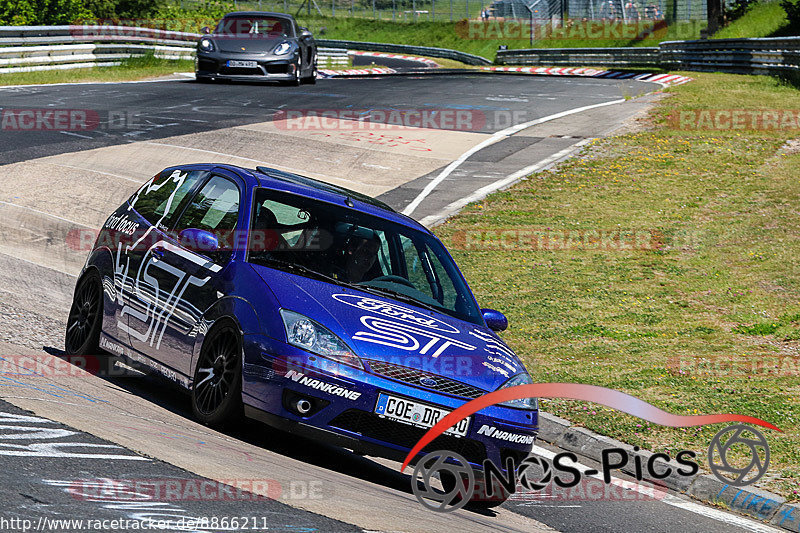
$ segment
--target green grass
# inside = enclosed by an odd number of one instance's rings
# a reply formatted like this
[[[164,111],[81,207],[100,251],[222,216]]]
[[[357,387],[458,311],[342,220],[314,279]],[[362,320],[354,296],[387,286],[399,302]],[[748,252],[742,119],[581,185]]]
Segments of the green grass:
[[[788,21],[784,10],[778,1],[757,3],[743,16],[714,34],[713,38],[736,38],[776,36],[781,34],[783,29],[788,29]]]
[[[800,360],[797,356],[800,334],[800,152],[785,148],[787,139],[800,137],[798,129],[782,131],[690,131],[674,129],[667,117],[678,110],[706,109],[800,109],[800,92],[774,78],[690,73],[695,81],[672,89],[649,117],[653,129],[597,141],[581,156],[468,207],[436,231],[453,252],[483,306],[504,310],[512,325],[504,335],[538,381],[590,383],[625,391],[675,414],[743,413],[771,421],[786,432],[766,431],[773,452],[770,471],[760,486],[800,501]],[[599,432],[657,451],[696,450],[703,462],[712,436],[722,426],[680,429],[660,427],[600,406],[567,400],[542,401],[542,408]],[[624,230],[641,231],[654,237],[647,249],[598,248],[590,245],[517,249],[488,244],[466,248],[465,231],[497,232],[523,230],[558,232],[579,240],[582,231]],[[741,364],[765,363],[760,371],[729,371],[731,360]],[[703,363],[687,369],[680,361]]]
[[[35,72],[0,74],[0,85],[20,85],[81,82],[130,81],[168,75],[177,72],[194,72],[193,60],[164,60],[150,55],[125,59],[120,66],[110,67],[100,67],[55,71],[39,71]]]
[[[419,23],[380,21],[353,18],[307,17],[301,13],[299,19],[300,23],[310,28],[318,39],[334,39],[428,46],[453,49],[481,56],[492,60],[500,44],[513,49],[530,48],[529,38],[523,34],[520,38],[469,38],[469,30],[461,23],[419,21]],[[698,38],[701,25],[693,23],[679,23],[666,31],[645,39],[617,38],[589,39],[581,37],[581,32],[568,30],[556,36],[534,40],[534,47],[545,48],[638,46],[657,46],[661,40],[689,39]]]

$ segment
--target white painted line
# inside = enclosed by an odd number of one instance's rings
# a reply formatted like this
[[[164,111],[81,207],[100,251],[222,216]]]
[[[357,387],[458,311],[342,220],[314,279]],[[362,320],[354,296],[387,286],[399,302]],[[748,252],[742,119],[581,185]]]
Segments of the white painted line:
[[[128,177],[110,173],[86,168],[77,166],[70,165],[59,163],[53,163],[48,161],[44,161],[45,164],[49,164],[55,166],[74,169],[104,175],[121,179],[133,182],[138,184],[142,184],[142,180],[138,180],[133,178]]]
[[[402,214],[411,215],[421,203],[442,181],[471,156],[482,149],[529,127],[588,110],[625,102],[625,98],[611,101],[595,104],[572,109],[523,123],[504,129],[495,133],[490,137],[462,154],[460,157],[451,163],[421,191],[419,195],[402,211]]]
[[[477,190],[468,196],[455,201],[447,205],[443,210],[436,214],[425,217],[419,221],[422,225],[427,227],[441,220],[450,216],[468,204],[483,199],[491,193],[508,186],[528,175],[543,169],[588,144],[593,139],[584,139],[534,164],[524,168]]]
[[[626,490],[633,490],[645,496],[655,498],[655,501],[660,501],[668,505],[757,533],[775,533],[783,531],[753,520],[710,507],[679,498],[667,492],[654,487],[644,486],[634,481],[623,480],[615,477],[611,477],[610,483]],[[530,452],[552,461],[557,454],[549,450],[535,445]],[[579,463],[574,464],[579,470],[584,471],[590,467]],[[603,476],[599,473],[588,477],[602,480]]]
[[[87,139],[92,139],[94,138],[90,136],[82,135],[76,133],[65,131],[60,131],[61,134],[63,134],[77,137]]]
[[[0,85],[0,89],[32,88],[39,87],[65,86],[76,85],[99,85],[122,84],[136,84],[151,83],[174,82],[180,82],[180,79],[158,79],[156,80],[145,80],[123,81],[97,81],[75,82],[50,83],[38,84],[16,85]]]
[[[0,201],[0,204],[7,205],[31,211],[49,217],[63,221],[72,224],[88,228],[96,229],[94,227],[55,215],[33,208],[16,204],[12,202]]]
[[[186,150],[206,153],[214,155],[235,158],[256,163],[262,165],[284,170],[288,172],[296,173],[305,175],[305,171],[288,167],[281,165],[276,165],[259,160],[236,155],[228,154],[202,149],[162,143],[146,141],[141,141],[145,144],[182,149]],[[343,178],[330,176],[322,174],[315,174],[318,176],[322,176],[330,180],[337,181],[342,181],[355,184],[363,184],[360,182]]]

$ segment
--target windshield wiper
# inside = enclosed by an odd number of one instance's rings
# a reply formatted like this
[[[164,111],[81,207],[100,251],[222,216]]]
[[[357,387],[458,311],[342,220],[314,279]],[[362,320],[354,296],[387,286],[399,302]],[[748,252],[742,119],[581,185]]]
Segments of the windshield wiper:
[[[309,277],[315,278],[331,282],[340,285],[353,286],[352,284],[317,271],[296,263],[271,258],[264,261],[265,266],[271,266],[278,269],[284,269],[292,273],[300,274]]]
[[[366,292],[371,292],[382,296],[396,299],[419,306],[438,313],[444,312],[443,310],[432,305],[421,301],[413,297],[401,292],[386,288],[360,284],[352,284],[353,287]]]

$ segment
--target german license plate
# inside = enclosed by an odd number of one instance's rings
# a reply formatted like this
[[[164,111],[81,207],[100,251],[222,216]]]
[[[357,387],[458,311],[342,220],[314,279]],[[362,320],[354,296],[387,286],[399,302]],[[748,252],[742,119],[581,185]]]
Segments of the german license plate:
[[[380,393],[374,412],[383,417],[422,428],[430,428],[447,415],[451,411],[418,402]],[[455,426],[448,429],[444,433],[459,436],[465,436],[471,420],[471,416],[458,422]]]
[[[257,61],[231,60],[227,60],[227,66],[233,68],[257,68]]]

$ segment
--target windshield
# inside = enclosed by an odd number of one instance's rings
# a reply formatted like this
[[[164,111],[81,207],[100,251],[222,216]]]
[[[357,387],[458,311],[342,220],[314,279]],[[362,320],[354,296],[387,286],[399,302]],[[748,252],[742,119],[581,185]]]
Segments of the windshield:
[[[356,286],[360,289],[432,309],[475,324],[482,324],[482,318],[472,295],[454,263],[440,242],[432,235],[380,218],[328,203],[288,193],[259,188],[255,191],[250,236],[249,262],[338,283]]]
[[[214,35],[225,36],[248,37],[280,38],[293,36],[292,25],[290,21],[286,19],[275,17],[227,17],[221,20],[214,30]]]

